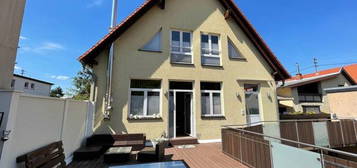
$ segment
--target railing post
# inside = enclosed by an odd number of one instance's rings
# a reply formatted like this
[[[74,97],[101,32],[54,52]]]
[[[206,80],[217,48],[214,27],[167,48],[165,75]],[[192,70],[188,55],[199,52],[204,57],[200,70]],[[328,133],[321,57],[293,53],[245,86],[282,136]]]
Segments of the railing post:
[[[243,133],[239,132],[240,144],[240,159],[243,163],[243,160],[242,157],[243,159],[242,154],[243,156],[242,151],[242,134]]]
[[[343,147],[345,147],[345,143],[343,130],[342,125],[342,120],[339,121],[339,122],[341,134],[342,139]]]
[[[299,134],[298,125],[297,121],[295,121],[296,132],[297,138],[297,142],[300,142],[299,138]],[[299,149],[301,147],[299,143],[298,146]]]
[[[352,122],[353,122],[353,126],[356,139],[357,142],[357,136],[355,123],[355,119],[353,119]]]
[[[271,142],[270,140],[268,145],[269,145],[270,158],[271,164],[271,168],[274,168],[273,156],[272,152],[273,144],[272,146]]]
[[[321,162],[322,168],[325,168],[324,157],[323,151],[321,148],[320,150]]]

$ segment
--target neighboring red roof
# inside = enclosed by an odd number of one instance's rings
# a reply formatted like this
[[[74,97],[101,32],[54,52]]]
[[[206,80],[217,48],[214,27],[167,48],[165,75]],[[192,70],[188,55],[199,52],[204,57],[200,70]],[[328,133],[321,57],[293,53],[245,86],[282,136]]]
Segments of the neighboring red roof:
[[[295,76],[288,79],[286,79],[286,81],[290,81],[295,80],[304,79],[321,76],[337,73],[341,71],[342,71],[343,74],[347,76],[345,77],[353,83],[351,84],[356,84],[357,82],[357,64],[352,64],[354,65],[350,65],[342,67],[338,67],[330,69],[319,71],[317,73],[313,73],[307,74],[300,76]]]
[[[344,67],[344,69],[346,72],[352,79],[356,84],[357,82],[357,64],[352,64],[354,65],[349,65]]]
[[[316,77],[324,75],[326,75],[334,73],[338,73],[341,69],[339,66],[338,68],[334,68],[320,71],[316,72],[318,73],[313,73],[300,76],[302,77],[296,76],[292,77],[286,80],[286,81],[293,80],[305,79],[307,78]]]
[[[218,0],[228,10],[232,11],[232,15],[234,19],[246,34],[253,44],[258,50],[265,60],[277,74],[275,75],[276,80],[282,80],[290,77],[289,73],[285,69],[267,45],[239,9],[236,5],[232,0]],[[94,58],[104,49],[109,47],[112,42],[113,42],[142,16],[150,9],[154,6],[160,3],[163,3],[164,0],[147,0],[129,16],[122,22],[106,35],[92,47],[81,56],[77,59],[83,63],[87,64],[91,64],[95,63]]]

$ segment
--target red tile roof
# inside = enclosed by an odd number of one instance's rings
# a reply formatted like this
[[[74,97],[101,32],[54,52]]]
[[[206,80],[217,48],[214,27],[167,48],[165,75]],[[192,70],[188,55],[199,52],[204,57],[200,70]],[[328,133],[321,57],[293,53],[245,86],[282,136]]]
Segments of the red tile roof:
[[[344,66],[344,69],[346,72],[352,79],[356,84],[357,82],[357,64],[353,64],[353,65]]]
[[[340,71],[341,69],[341,67],[337,67],[339,68],[335,68],[319,71],[317,73],[313,73],[302,75],[301,77],[297,76],[292,77],[286,80],[287,81],[292,80],[296,80],[309,78],[316,77],[320,76],[325,75],[336,73]]]
[[[350,79],[348,80],[352,80],[352,83],[357,83],[357,64],[354,64],[350,65],[342,67],[338,67],[325,70],[319,71],[317,73],[313,73],[302,75],[301,77],[297,76],[292,77],[288,79],[286,79],[286,81],[290,81],[295,80],[304,79],[321,76],[337,73],[341,71],[345,73],[347,75],[346,77]]]
[[[246,34],[258,50],[265,60],[276,73],[275,80],[280,80],[290,78],[290,75],[282,65],[274,54],[260,36],[247,19],[232,0],[217,0],[228,10],[232,11],[233,18]],[[122,22],[106,35],[92,47],[81,56],[77,59],[85,64],[91,64],[95,63],[94,58],[104,49],[108,48],[112,42],[113,42],[143,15],[150,9],[154,6],[158,4],[163,2],[163,0],[147,0],[129,16]]]

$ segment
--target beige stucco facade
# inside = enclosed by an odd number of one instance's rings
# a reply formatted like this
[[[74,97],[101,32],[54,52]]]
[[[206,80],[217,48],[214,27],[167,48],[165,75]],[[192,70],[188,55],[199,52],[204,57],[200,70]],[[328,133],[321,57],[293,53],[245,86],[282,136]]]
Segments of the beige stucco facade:
[[[170,81],[182,81],[193,82],[193,110],[194,130],[196,137],[202,140],[213,139],[220,139],[220,129],[222,125],[239,124],[246,123],[244,95],[244,84],[260,84],[259,92],[261,120],[278,120],[277,103],[274,79],[270,68],[248,38],[233,19],[224,19],[225,10],[217,0],[171,0],[166,2],[166,6],[164,10],[157,7],[151,9],[122,35],[115,42],[115,54],[113,68],[113,110],[109,121],[103,121],[104,102],[103,98],[105,94],[106,72],[108,51],[103,51],[95,60],[99,63],[93,67],[97,79],[95,88],[97,133],[120,133],[124,132],[133,133],[146,133],[148,138],[155,138],[168,131],[168,120],[169,102],[168,93]],[[161,119],[149,120],[134,120],[128,119],[130,79],[154,79],[161,80]],[[170,30],[185,30],[193,33],[193,65],[170,64]],[[200,82],[222,82],[222,94],[223,118],[201,118],[201,99]],[[210,33],[219,34],[222,66],[216,67],[202,66],[200,52],[200,33]],[[146,52],[138,50],[162,27],[162,52]],[[247,60],[229,60],[227,46],[228,36]]]
[[[328,100],[327,95],[324,89],[338,87],[342,85],[345,86],[350,86],[351,84],[343,74],[342,73],[337,76],[337,77],[330,79],[320,81],[320,91],[322,94],[322,102],[300,102],[299,100],[299,96],[297,87],[281,87],[277,89],[277,92],[278,96],[284,97],[288,97],[294,99],[289,101],[289,106],[291,103],[292,107],[289,112],[303,112],[303,106],[318,106],[320,107],[320,111],[326,113],[330,113],[329,102],[329,98]],[[280,104],[285,105],[287,101],[282,100],[281,102],[280,100]]]
[[[0,70],[0,89],[10,89],[10,86],[12,78],[18,45],[22,20],[24,11],[25,4],[25,0],[1,0],[0,3],[0,65],[1,63]]]
[[[355,98],[357,97],[357,88],[355,87],[352,89],[347,89],[343,91],[335,91],[327,94],[328,101],[330,102],[329,104],[330,112],[336,114],[338,118],[357,118],[357,102]]]

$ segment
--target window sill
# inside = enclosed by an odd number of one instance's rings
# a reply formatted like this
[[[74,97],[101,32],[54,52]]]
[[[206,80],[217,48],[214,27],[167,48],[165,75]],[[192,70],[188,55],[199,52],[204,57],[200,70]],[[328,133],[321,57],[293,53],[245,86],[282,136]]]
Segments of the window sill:
[[[245,58],[233,58],[229,57],[229,59],[239,61],[247,61],[247,59]]]
[[[201,115],[201,118],[212,118],[223,119],[226,117],[223,115]]]
[[[192,63],[182,63],[174,62],[170,62],[170,64],[175,65],[182,66],[180,65],[185,66],[194,66],[194,64]]]
[[[219,68],[223,68],[223,65],[212,65],[206,64],[202,64],[202,67],[208,67]]]
[[[160,116],[154,116],[156,117],[152,116],[139,116],[137,117],[128,117],[128,120],[162,120],[162,117]]]
[[[162,53],[162,51],[156,50],[150,50],[142,49],[138,49],[138,51],[147,52],[160,53]]]

